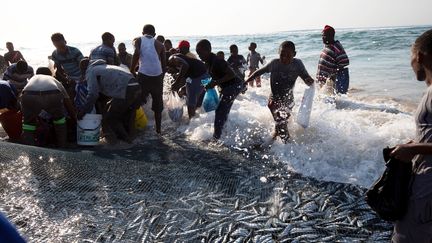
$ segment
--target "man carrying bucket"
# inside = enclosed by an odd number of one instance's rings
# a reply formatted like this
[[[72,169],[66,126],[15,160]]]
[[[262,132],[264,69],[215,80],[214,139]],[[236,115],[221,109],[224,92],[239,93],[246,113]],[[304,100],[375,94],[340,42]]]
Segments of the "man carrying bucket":
[[[90,62],[88,58],[84,58],[80,64],[81,71],[86,77],[88,88],[88,93],[83,106],[78,112],[77,118],[81,120],[85,114],[90,112],[100,93],[110,98],[107,104],[106,112],[103,116],[102,130],[106,141],[111,144],[115,142],[118,138],[127,142],[131,143],[135,133],[135,111],[140,105],[141,93],[141,89],[138,83],[132,74],[126,70],[117,66],[112,65],[108,65],[105,61],[100,59]]]
[[[22,93],[21,100],[23,119],[23,123],[22,127],[23,131],[22,137],[24,144],[35,145],[46,145],[46,140],[50,133],[50,129],[41,131],[42,123],[53,123],[54,133],[55,133],[56,145],[59,147],[66,147],[67,135],[66,120],[65,116],[66,112],[73,118],[75,117],[75,112],[71,101],[64,86],[61,83],[51,76],[51,71],[46,67],[37,68],[36,75],[32,77],[24,88]]]

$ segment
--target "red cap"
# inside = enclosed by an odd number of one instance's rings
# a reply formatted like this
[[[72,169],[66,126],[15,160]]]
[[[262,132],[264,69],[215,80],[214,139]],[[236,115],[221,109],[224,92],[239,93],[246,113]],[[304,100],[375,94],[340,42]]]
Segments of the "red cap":
[[[334,28],[328,25],[325,25],[324,30],[323,28],[323,32],[330,32],[335,33],[335,32]]]
[[[190,47],[190,43],[188,41],[184,40],[180,41],[178,45],[178,49],[185,47],[188,48]]]

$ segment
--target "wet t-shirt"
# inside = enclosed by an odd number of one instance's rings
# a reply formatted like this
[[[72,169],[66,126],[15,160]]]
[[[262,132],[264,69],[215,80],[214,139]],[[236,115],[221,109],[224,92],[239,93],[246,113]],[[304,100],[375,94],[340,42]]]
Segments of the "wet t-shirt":
[[[225,60],[217,58],[215,54],[211,53],[208,63],[206,63],[208,70],[209,75],[211,76],[213,80],[218,80],[225,76],[226,72],[230,68],[228,64]],[[239,82],[238,79],[234,78],[230,80],[220,84],[219,86],[223,89],[224,88]]]
[[[270,77],[271,91],[272,93],[271,98],[278,100],[283,99],[293,99],[292,95],[292,91],[294,87],[296,80],[299,76],[304,80],[311,78],[301,60],[294,58],[290,64],[282,64],[279,59],[275,59],[270,62],[262,68],[266,73],[271,73]]]

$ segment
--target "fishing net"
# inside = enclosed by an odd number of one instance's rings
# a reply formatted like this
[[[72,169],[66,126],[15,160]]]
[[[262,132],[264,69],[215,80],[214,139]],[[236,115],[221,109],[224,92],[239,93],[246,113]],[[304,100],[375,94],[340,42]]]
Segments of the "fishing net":
[[[276,161],[258,159],[252,153],[245,156],[227,148],[211,148],[202,144],[191,144],[179,135],[153,137],[149,136],[135,142],[135,146],[121,150],[97,148],[78,149],[65,151],[46,149],[1,142],[0,151],[0,209],[17,227],[23,236],[30,242],[255,242],[388,242],[391,234],[391,224],[382,221],[372,212],[363,199],[365,190],[354,185],[319,181],[290,172]]]

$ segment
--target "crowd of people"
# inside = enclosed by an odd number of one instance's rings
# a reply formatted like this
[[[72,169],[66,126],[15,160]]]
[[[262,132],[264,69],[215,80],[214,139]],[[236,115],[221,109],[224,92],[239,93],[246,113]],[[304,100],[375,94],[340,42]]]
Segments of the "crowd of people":
[[[102,130],[104,138],[110,143],[114,143],[119,139],[131,143],[135,136],[134,121],[135,111],[151,96],[154,115],[156,133],[162,133],[161,122],[163,107],[163,81],[165,75],[173,75],[172,91],[186,97],[188,116],[192,119],[201,103],[205,90],[219,87],[220,101],[215,111],[213,139],[217,140],[221,138],[223,129],[234,101],[239,94],[246,91],[246,86],[261,86],[260,76],[265,73],[270,73],[270,84],[271,90],[268,105],[275,122],[274,138],[279,137],[286,142],[290,137],[287,125],[293,103],[293,89],[298,76],[309,86],[314,84],[314,80],[307,71],[301,60],[297,58],[295,44],[290,41],[283,41],[279,47],[279,57],[259,68],[259,63],[264,64],[265,57],[256,52],[257,44],[252,42],[249,47],[250,52],[246,59],[238,53],[238,47],[234,44],[230,46],[230,56],[226,62],[223,52],[214,53],[210,41],[204,38],[196,43],[197,56],[190,51],[190,43],[184,39],[179,43],[177,48],[173,48],[171,41],[156,35],[154,25],[144,25],[142,36],[135,38],[133,42],[135,49],[133,54],[127,53],[125,43],[118,44],[118,54],[114,47],[115,39],[113,34],[107,32],[102,35],[102,44],[94,48],[88,57],[84,57],[79,49],[69,46],[61,33],[55,33],[50,37],[55,48],[51,56],[55,66],[55,73],[47,67],[37,67],[35,74],[20,52],[15,50],[12,43],[6,43],[8,51],[4,57],[0,56],[0,64],[4,70],[3,78],[0,82],[0,121],[10,140],[27,144],[45,146],[50,142],[49,130],[54,132],[54,144],[59,147],[66,147],[68,142],[74,141],[76,121],[82,119],[87,113],[94,112],[102,114]],[[412,67],[419,81],[426,81],[428,88],[416,113],[417,138],[409,143],[397,145],[391,155],[402,161],[413,163],[414,175],[411,197],[407,214],[403,219],[396,222],[393,237],[393,242],[432,242],[432,192],[429,186],[431,182],[432,152],[431,138],[432,118],[431,110],[432,82],[432,29],[421,35],[413,45],[411,61]],[[335,39],[335,29],[327,25],[322,30],[323,49],[319,60],[316,80],[321,85],[331,81],[334,85],[335,93],[346,94],[349,86],[348,57],[340,42]],[[210,77],[211,81],[204,87],[201,81]],[[248,69],[249,73],[247,77],[244,72]]]
[[[229,47],[230,55],[226,61],[224,52],[213,53],[210,41],[202,38],[196,45],[196,55],[190,51],[190,43],[186,40],[179,41],[177,48],[173,48],[172,42],[161,35],[157,36],[153,25],[148,24],[143,27],[142,36],[133,39],[134,52],[131,54],[126,51],[126,45],[121,43],[114,47],[115,39],[114,35],[108,32],[102,33],[102,43],[96,47],[85,57],[79,49],[68,45],[64,36],[60,33],[52,33],[51,40],[55,48],[50,57],[54,64],[54,69],[39,67],[35,72],[20,52],[15,50],[11,42],[5,43],[8,51],[1,59],[5,68],[0,88],[0,121],[10,140],[32,145],[46,146],[50,144],[60,147],[64,147],[76,141],[76,123],[88,113],[102,114],[102,137],[107,142],[114,145],[119,139],[131,143],[137,134],[134,125],[135,111],[151,97],[151,108],[154,114],[156,133],[161,134],[162,112],[164,108],[163,95],[164,79],[165,75],[172,75],[171,91],[185,97],[189,119],[195,117],[197,108],[201,106],[206,90],[217,87],[219,91],[219,102],[215,111],[213,139],[219,140],[233,104],[239,94],[247,91],[247,85],[261,87],[261,74],[271,73],[270,80],[271,92],[268,105],[275,121],[274,138],[280,137],[284,142],[289,141],[289,134],[287,125],[293,103],[293,90],[297,77],[301,77],[307,85],[312,85],[314,81],[305,68],[301,60],[296,58],[295,44],[287,40],[279,46],[279,57],[264,65],[265,57],[257,53],[257,43],[250,43],[249,52],[246,58],[239,54],[238,46],[233,44]],[[347,93],[347,73],[348,58],[340,42],[334,40],[335,32],[332,27],[326,26],[323,31],[323,39],[325,46],[319,62],[317,80],[323,85],[327,79],[333,79],[337,85],[335,87],[338,93]],[[211,81],[204,88],[202,81],[211,77]],[[345,78],[345,85],[339,85],[341,77]]]

